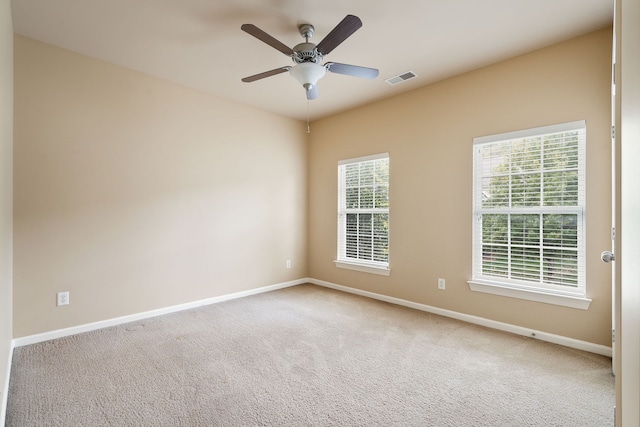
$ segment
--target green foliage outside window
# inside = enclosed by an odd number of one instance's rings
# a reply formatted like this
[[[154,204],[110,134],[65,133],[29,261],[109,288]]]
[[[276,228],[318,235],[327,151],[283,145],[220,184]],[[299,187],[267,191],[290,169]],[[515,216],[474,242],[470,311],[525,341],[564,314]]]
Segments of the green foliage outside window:
[[[379,262],[388,262],[389,250],[389,240],[388,236],[389,224],[389,163],[388,158],[354,163],[345,165],[345,209],[346,213],[345,256],[352,259]]]
[[[578,286],[578,214],[570,211],[564,212],[547,208],[576,207],[579,201],[578,136],[576,131],[522,139],[493,144],[483,148],[482,212],[482,275],[570,286]]]

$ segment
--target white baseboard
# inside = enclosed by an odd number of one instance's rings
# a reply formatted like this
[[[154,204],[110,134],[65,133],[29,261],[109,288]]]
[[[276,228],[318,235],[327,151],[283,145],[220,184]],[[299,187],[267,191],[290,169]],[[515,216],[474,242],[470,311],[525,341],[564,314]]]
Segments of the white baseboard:
[[[253,295],[302,284],[309,283],[387,302],[475,324],[577,349],[606,356],[612,358],[612,349],[609,347],[575,339],[522,327],[427,305],[345,286],[311,278],[304,278],[296,280],[235,293],[220,296],[164,308],[77,326],[14,339],[12,347],[18,347],[113,326],[157,316]],[[2,398],[6,400],[6,391]],[[4,388],[8,387],[8,380]]]
[[[134,314],[76,326],[13,339],[13,347],[19,347],[77,334],[149,318],[172,313],[221,302],[272,291],[289,287],[305,283],[309,283],[309,279],[300,279],[291,281],[248,290],[192,302]]]
[[[484,318],[443,309],[393,297],[361,290],[324,281],[310,278],[307,282],[317,285],[342,291],[403,306],[483,326],[516,334],[533,338],[552,343],[609,357],[612,357],[612,348],[605,346],[558,335],[530,329]]]
[[[5,382],[2,389],[2,393],[0,403],[0,427],[4,427],[6,418],[8,399],[11,370],[14,345],[12,341],[9,349],[8,360],[6,370],[6,377]]]

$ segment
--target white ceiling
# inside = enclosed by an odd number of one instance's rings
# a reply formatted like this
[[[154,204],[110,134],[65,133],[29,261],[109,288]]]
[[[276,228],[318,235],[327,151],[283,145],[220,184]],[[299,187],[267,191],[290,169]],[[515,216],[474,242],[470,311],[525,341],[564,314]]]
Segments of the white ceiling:
[[[306,120],[308,108],[312,120],[411,89],[611,25],[613,17],[613,0],[403,0],[389,1],[367,0],[17,0],[11,0],[15,33],[230,99],[301,120]],[[329,73],[319,82],[319,98],[308,103],[303,89],[287,72],[251,83],[240,82],[242,77],[293,64],[290,58],[241,30],[241,24],[252,23],[290,47],[304,41],[298,32],[297,25],[310,22],[316,30],[311,42],[317,43],[348,14],[359,15],[364,25],[323,60],[379,68],[381,74],[375,81]],[[393,86],[383,80],[410,70],[417,74],[418,78]]]

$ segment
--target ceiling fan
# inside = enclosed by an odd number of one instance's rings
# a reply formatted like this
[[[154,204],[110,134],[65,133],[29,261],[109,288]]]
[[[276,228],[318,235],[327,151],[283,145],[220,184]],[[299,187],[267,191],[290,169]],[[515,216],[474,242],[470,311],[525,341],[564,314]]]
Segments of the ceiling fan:
[[[347,15],[318,45],[308,42],[314,33],[314,27],[310,24],[302,24],[298,28],[301,35],[306,41],[290,48],[262,30],[252,24],[245,24],[240,27],[244,31],[292,58],[295,65],[282,67],[243,78],[242,82],[251,82],[282,73],[288,72],[302,84],[306,91],[307,99],[312,100],[318,97],[317,81],[324,76],[326,71],[346,75],[370,79],[376,78],[379,73],[378,69],[332,62],[321,65],[323,57],[332,51],[362,26],[362,22],[357,16]]]

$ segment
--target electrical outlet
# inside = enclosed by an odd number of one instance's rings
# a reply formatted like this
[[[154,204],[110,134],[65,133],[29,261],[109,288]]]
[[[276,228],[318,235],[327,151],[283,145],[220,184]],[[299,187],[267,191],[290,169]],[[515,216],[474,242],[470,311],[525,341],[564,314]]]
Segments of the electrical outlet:
[[[289,269],[291,268],[291,260],[286,260],[286,268]]]
[[[68,305],[69,303],[69,294],[68,290],[63,292],[58,292],[57,295],[57,306]]]
[[[438,282],[437,280],[438,285],[438,289],[443,290],[445,290],[445,279],[443,278],[438,278]]]

